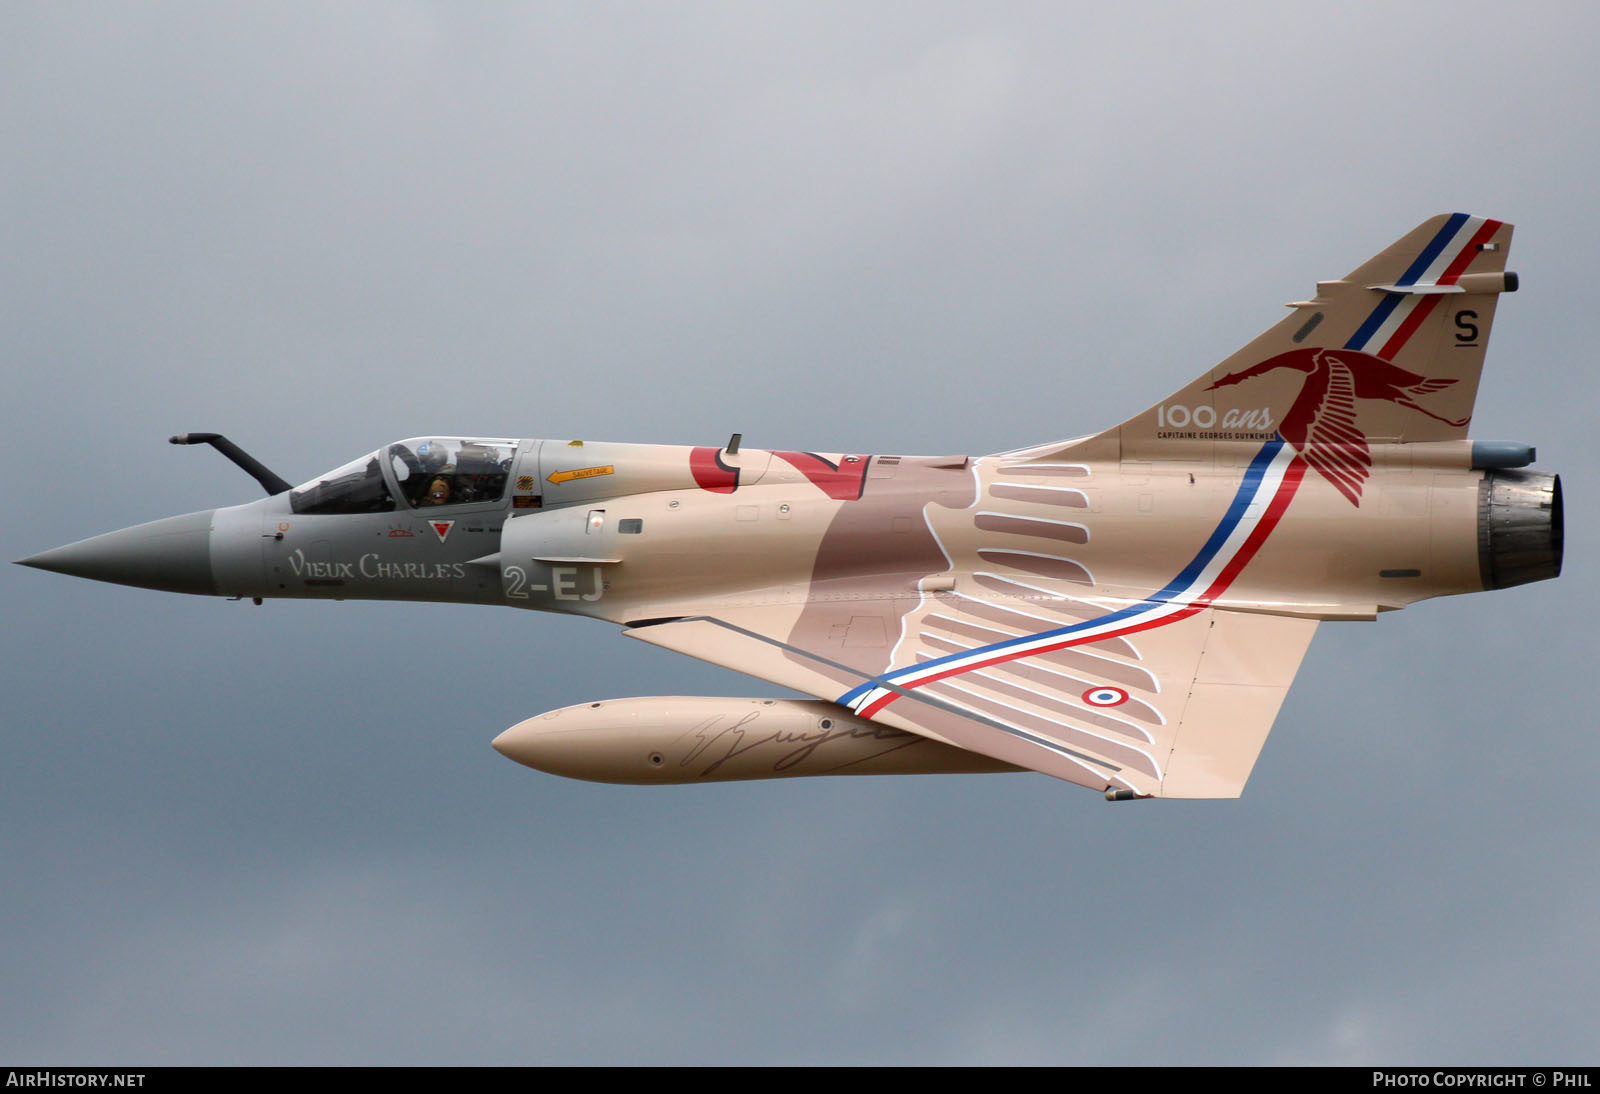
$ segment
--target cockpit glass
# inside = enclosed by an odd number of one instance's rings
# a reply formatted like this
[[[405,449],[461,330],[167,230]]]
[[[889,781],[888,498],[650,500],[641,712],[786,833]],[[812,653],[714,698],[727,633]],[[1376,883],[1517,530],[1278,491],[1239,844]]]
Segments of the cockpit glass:
[[[338,514],[390,512],[398,508],[382,474],[377,452],[350,462],[292,491],[290,497],[292,512],[304,514]]]
[[[513,440],[414,438],[388,446],[387,455],[404,499],[412,507],[425,508],[497,501],[503,496],[518,442]]]

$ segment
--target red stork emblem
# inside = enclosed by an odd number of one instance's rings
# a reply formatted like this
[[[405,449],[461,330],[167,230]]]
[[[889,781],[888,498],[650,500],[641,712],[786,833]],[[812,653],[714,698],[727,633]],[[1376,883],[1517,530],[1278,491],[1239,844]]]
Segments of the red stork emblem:
[[[1417,404],[1413,398],[1436,392],[1457,383],[1456,379],[1431,379],[1398,367],[1379,357],[1351,349],[1304,348],[1283,353],[1216,381],[1207,390],[1233,385],[1284,367],[1309,374],[1305,384],[1279,426],[1279,434],[1297,450],[1303,459],[1357,506],[1372,463],[1366,437],[1356,424],[1356,399],[1386,400],[1416,411],[1453,427],[1465,426],[1470,419],[1449,420]]]

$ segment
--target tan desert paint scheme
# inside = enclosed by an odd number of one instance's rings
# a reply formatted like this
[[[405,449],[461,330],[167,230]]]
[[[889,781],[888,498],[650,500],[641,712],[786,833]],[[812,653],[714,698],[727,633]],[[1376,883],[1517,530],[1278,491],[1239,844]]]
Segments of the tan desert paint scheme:
[[[877,683],[879,705],[857,704],[875,723],[1122,796],[1228,797],[1240,794],[1319,619],[1366,619],[1424,598],[1484,589],[1480,495],[1484,478],[1465,436],[1498,293],[1515,284],[1503,274],[1512,228],[1491,220],[1441,216],[1428,221],[1343,279],[1326,283],[1259,339],[1156,406],[1097,436],[977,459],[822,456],[825,466],[860,470],[859,496],[827,497],[785,456],[751,450],[718,454],[723,467],[752,470],[728,493],[670,490],[618,500],[615,515],[643,517],[646,532],[621,549],[604,598],[583,610],[627,626],[628,635],[836,702]],[[1235,536],[1214,554],[1202,588],[1170,589],[1242,504]],[[1133,615],[1097,640],[1073,641],[1074,632],[1122,611]],[[621,490],[632,480],[612,445],[601,448]],[[1265,484],[1246,497],[1246,481],[1275,445]],[[1040,652],[1007,657],[1019,642],[1055,633]],[[518,736],[534,736],[534,719],[496,743],[515,757]],[[683,450],[653,450],[664,469],[684,467]],[[1559,552],[1559,498],[1554,523],[1545,536]]]
[[[1367,620],[1426,598],[1556,577],[1563,553],[1560,480],[1532,470],[1529,445],[1467,438],[1496,301],[1517,284],[1505,265],[1513,228],[1493,219],[1454,214],[1430,219],[1342,279],[1324,282],[1258,339],[1155,405],[1101,434],[976,458],[767,451],[741,446],[683,448],[561,440],[410,438],[357,459],[295,490],[217,434],[181,434],[175,443],[214,443],[267,488],[268,498],[125,529],[24,559],[26,565],[108,581],[211,596],[429,600],[497,604],[608,619],[631,636],[794,689],[814,700],[646,697],[585,703],[529,718],[496,737],[495,748],[528,766],[581,778],[652,784],[836,774],[1037,770],[1115,797],[1235,797],[1242,790],[1320,620]]]

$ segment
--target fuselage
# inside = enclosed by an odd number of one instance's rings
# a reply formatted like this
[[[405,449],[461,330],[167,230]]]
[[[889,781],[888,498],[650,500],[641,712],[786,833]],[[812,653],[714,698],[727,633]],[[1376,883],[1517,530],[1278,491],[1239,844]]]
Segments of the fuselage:
[[[408,491],[382,449],[364,461],[390,474],[339,494],[337,472],[277,496],[112,533],[49,554],[117,552],[140,536],[171,549],[171,564],[190,571],[156,576],[136,567],[127,583],[234,597],[420,600],[494,604],[592,616],[622,623],[673,611],[683,604],[719,605],[906,597],[982,582],[998,557],[1038,577],[984,595],[1051,596],[1065,589],[1109,602],[1149,599],[1185,571],[1240,505],[1272,505],[1274,498],[1241,496],[1270,439],[1211,444],[1204,459],[1159,461],[1033,460],[1026,451],[979,458],[839,455],[548,440],[456,442],[504,454],[495,480],[477,495],[438,502]],[[1269,534],[1214,600],[1217,604],[1347,618],[1485,586],[1485,469],[1473,469],[1472,442],[1374,446],[1371,478],[1359,506],[1302,469]]]
[[[387,445],[294,489],[218,434],[178,434],[174,444],[211,443],[264,486],[268,499],[128,528],[22,560],[32,566],[148,588],[246,598],[383,599],[497,604],[611,620],[631,636],[813,696],[807,701],[669,697],[604,700],[531,717],[495,740],[500,750],[529,765],[590,778],[660,782],[857,772],[1033,769],[1120,797],[1234,797],[1241,791],[1320,619],[1363,619],[1430,597],[1524,584],[1559,574],[1564,539],[1560,479],[1531,469],[1531,446],[1467,439],[1497,298],[1518,286],[1504,264],[1513,229],[1501,221],[1459,213],[1432,217],[1341,279],[1325,282],[1249,344],[1145,410],[1095,435],[978,458],[851,454],[708,447],[449,437],[416,438]]]

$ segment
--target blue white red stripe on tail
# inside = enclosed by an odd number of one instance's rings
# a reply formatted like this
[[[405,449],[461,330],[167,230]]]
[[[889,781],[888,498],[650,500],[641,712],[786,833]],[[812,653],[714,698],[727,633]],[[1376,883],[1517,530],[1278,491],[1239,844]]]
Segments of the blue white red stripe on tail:
[[[1398,287],[1407,287],[1454,284],[1479,252],[1480,246],[1490,240],[1504,225],[1501,221],[1457,213],[1452,215],[1414,262],[1394,284]],[[1439,303],[1440,295],[1389,293],[1374,309],[1343,348],[1355,350],[1368,350],[1384,360],[1391,360]]]
[[[1277,437],[1256,455],[1223,519],[1194,558],[1172,582],[1145,601],[1081,623],[1003,641],[887,672],[839,697],[838,701],[868,718],[917,687],[1004,662],[1166,625],[1201,611],[1224,592],[1272,532],[1310,465],[1357,506],[1371,463],[1366,439],[1357,422],[1358,399],[1381,399],[1400,404],[1456,427],[1466,424],[1442,418],[1415,400],[1457,382],[1408,373],[1390,364],[1438,305],[1441,293],[1408,291],[1455,284],[1482,248],[1504,226],[1500,221],[1457,213],[1449,217],[1339,350],[1311,347],[1286,352],[1214,382],[1211,389],[1238,383],[1283,366],[1309,373],[1306,386],[1284,417]],[[1090,689],[1080,698],[1088,706],[1104,706],[1117,697],[1108,689]]]

